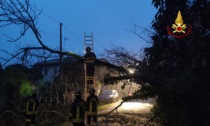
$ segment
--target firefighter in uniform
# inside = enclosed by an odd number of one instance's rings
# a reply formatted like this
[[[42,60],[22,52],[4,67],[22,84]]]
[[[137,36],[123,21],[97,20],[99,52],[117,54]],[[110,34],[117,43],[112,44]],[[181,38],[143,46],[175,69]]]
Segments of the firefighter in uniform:
[[[99,101],[98,97],[95,95],[95,89],[91,88],[89,90],[90,95],[87,97],[86,104],[87,120],[87,126],[91,124],[91,119],[93,118],[94,125],[97,126],[97,113],[98,109]]]
[[[37,109],[39,105],[39,103],[37,97],[37,92],[35,91],[33,91],[31,96],[25,98],[23,101],[25,105],[24,115],[25,117],[25,126],[30,126],[28,125],[32,126],[36,124],[36,119]]]
[[[95,68],[95,61],[96,57],[95,53],[91,52],[91,48],[89,47],[86,48],[86,53],[84,57],[84,60],[86,64],[86,68],[87,82],[88,85],[93,85],[94,74]]]
[[[68,118],[72,121],[73,125],[74,126],[85,126],[84,122],[85,120],[85,102],[81,97],[81,93],[78,89],[76,92],[75,90],[75,97],[76,97],[72,104],[70,112],[70,117]]]

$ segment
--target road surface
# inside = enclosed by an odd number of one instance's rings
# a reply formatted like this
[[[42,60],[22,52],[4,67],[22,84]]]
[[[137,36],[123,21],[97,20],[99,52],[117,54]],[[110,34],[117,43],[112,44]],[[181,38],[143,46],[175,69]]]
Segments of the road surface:
[[[150,99],[146,100],[139,100],[127,102],[125,102],[119,107],[118,108],[116,112],[116,110],[112,112],[115,113],[115,112],[122,113],[143,113],[141,114],[145,113],[143,114],[148,113],[150,113],[150,110],[153,108],[154,104],[154,100]],[[111,111],[119,105],[121,105],[119,104],[123,101],[122,100],[118,100],[120,101],[113,103],[113,105],[101,111],[100,110],[98,114],[101,115],[109,113]]]
[[[112,104],[113,105],[101,111],[99,111],[98,116],[99,125],[102,126],[136,126],[143,125],[148,122],[149,119],[153,117],[153,113],[152,115],[151,110],[152,109],[155,103],[153,99],[150,99],[146,100],[139,100],[127,102],[125,102],[116,110],[114,110],[109,116],[108,113],[109,113],[119,105],[123,101],[119,101]],[[156,124],[152,124],[153,122],[149,125],[154,126],[156,126]]]

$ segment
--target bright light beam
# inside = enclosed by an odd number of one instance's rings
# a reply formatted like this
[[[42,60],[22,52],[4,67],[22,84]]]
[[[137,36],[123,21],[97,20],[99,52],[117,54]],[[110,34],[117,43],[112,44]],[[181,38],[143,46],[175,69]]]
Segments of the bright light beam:
[[[126,102],[121,105],[119,109],[121,109],[121,111],[134,112],[144,111],[145,112],[150,112],[150,111],[153,107],[155,105],[148,103],[134,102]]]

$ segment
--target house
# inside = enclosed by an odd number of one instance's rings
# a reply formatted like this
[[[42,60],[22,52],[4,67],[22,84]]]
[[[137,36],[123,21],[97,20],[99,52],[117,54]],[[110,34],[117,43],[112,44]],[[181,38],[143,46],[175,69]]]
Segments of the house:
[[[109,72],[106,67],[96,67],[95,72],[96,81],[96,85],[95,85],[99,92],[96,93],[99,94],[101,89],[106,89],[110,90],[112,89],[117,90],[120,96],[120,97],[124,97],[129,92],[132,94],[137,90],[140,88],[139,85],[133,82],[131,82],[128,80],[122,81],[115,85],[103,85],[102,82],[104,78],[104,76],[108,74]],[[41,72],[42,78],[38,81],[40,82],[49,83],[53,83],[53,82],[57,76],[58,78],[60,74],[60,61],[58,57],[57,59],[53,59],[42,62],[36,64],[36,66],[39,66]],[[80,79],[76,79],[75,77],[72,78],[77,80],[77,82],[73,81],[73,82],[77,83],[81,83],[81,81],[84,81],[84,75],[80,75],[82,74],[80,72],[79,75],[75,74],[71,69],[71,74],[69,73],[68,77],[72,77],[72,74],[76,76],[80,76],[80,78],[78,77]],[[72,63],[75,64],[76,62],[76,60],[72,57],[65,57],[63,60],[65,63],[68,62],[68,64]],[[85,70],[79,66],[79,69],[78,67],[76,68],[75,66],[74,70],[78,72],[78,69],[81,70]],[[104,58],[102,58],[98,60],[100,60],[104,62],[109,62]],[[125,87],[124,89],[120,88],[126,83]],[[113,72],[112,74],[109,75],[115,76]],[[66,79],[62,82],[64,83],[67,79]],[[68,66],[70,66],[71,68],[72,64]],[[71,81],[67,83],[71,83],[72,81]],[[66,67],[65,70],[67,69]]]
[[[60,67],[61,69],[60,59],[58,58],[54,58],[56,59],[52,59],[41,62],[35,64],[34,67],[38,68],[39,72],[40,75],[41,73],[41,78],[39,78],[38,82],[49,83],[53,83],[54,79],[60,75]],[[71,62],[75,62],[76,60],[72,57],[64,57],[63,60],[63,62],[67,62],[65,61]]]
[[[49,60],[45,62],[42,62],[42,73],[41,71],[42,77],[43,75],[42,81],[52,83],[55,77],[57,77],[59,74],[60,69],[60,65],[59,61],[61,60],[58,59],[51,59],[53,60]]]

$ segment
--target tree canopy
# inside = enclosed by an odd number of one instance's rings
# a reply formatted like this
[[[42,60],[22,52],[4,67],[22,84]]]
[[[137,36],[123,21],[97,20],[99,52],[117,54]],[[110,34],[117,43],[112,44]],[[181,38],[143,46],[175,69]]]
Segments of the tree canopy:
[[[187,126],[198,125],[206,126],[210,124],[209,118],[210,106],[208,103],[209,92],[210,88],[209,84],[210,72],[209,66],[210,58],[210,30],[209,32],[210,20],[209,16],[210,8],[210,1],[206,0],[167,0],[153,0],[152,3],[158,10],[158,11],[153,21],[152,26],[156,33],[152,37],[153,45],[150,47],[145,49],[145,58],[141,68],[141,73],[139,76],[139,81],[147,83],[147,86],[142,86],[141,95],[148,97],[153,97],[157,96],[157,104],[154,111],[161,119],[162,125],[171,126],[179,126],[183,125]],[[167,26],[171,27],[175,22],[179,10],[181,12],[184,23],[192,26],[192,30],[190,34],[182,38],[176,38],[168,34],[167,30]]]

